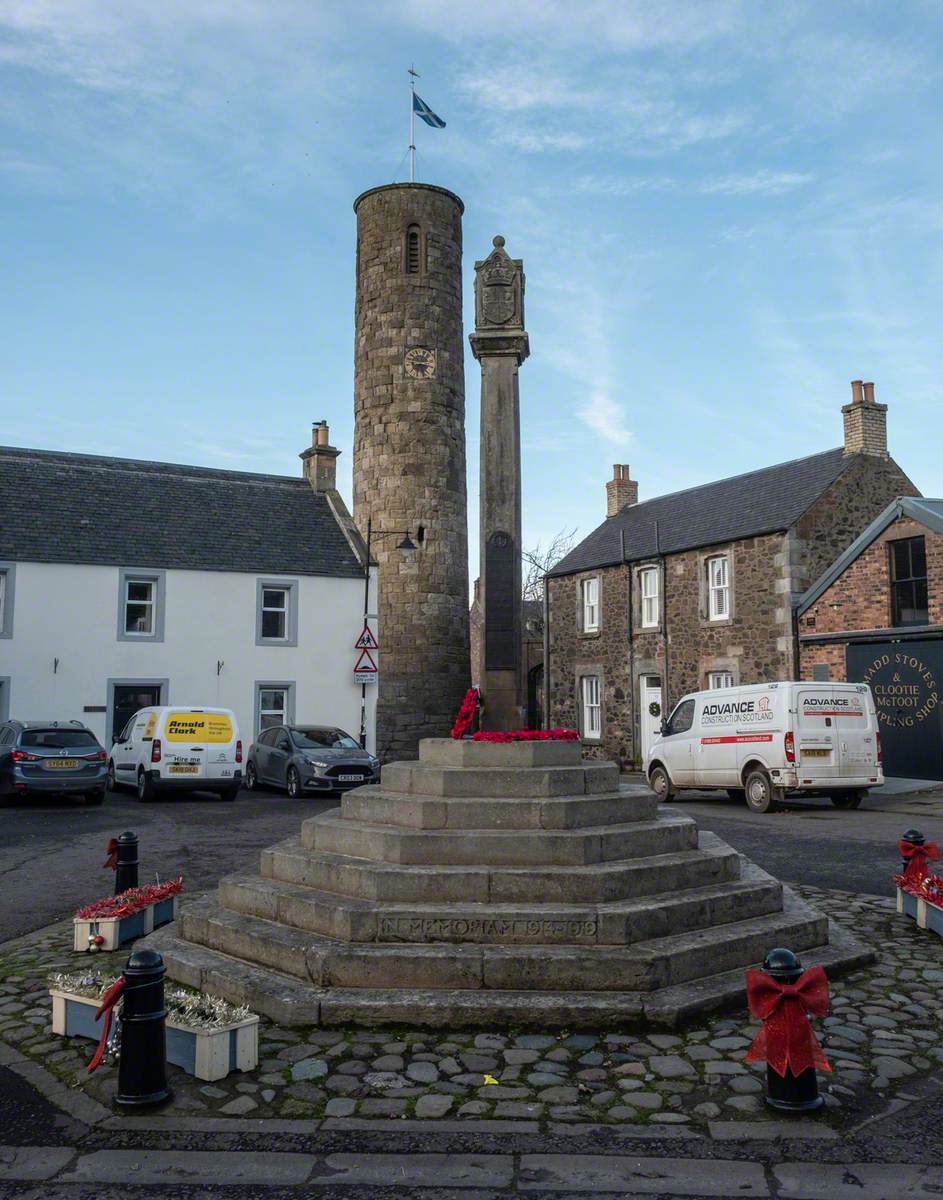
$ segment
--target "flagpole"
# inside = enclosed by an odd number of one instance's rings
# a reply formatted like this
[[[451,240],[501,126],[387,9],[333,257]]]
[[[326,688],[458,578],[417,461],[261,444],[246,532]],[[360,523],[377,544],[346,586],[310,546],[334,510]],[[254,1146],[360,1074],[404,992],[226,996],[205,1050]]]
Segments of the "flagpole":
[[[414,80],[417,75],[412,66],[408,72],[410,76],[410,138],[409,149],[410,171],[410,182],[415,182],[415,114],[414,91],[415,87]]]

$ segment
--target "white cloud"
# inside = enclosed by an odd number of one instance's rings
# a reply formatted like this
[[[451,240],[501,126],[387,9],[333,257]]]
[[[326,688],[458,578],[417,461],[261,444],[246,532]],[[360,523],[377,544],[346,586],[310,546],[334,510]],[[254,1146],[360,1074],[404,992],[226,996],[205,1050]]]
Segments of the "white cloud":
[[[594,391],[584,406],[578,410],[577,415],[589,429],[613,446],[625,447],[632,441],[632,434],[626,425],[626,413],[624,407],[618,404],[604,391]]]
[[[814,175],[795,171],[777,171],[761,169],[751,173],[730,175],[700,182],[697,186],[698,190],[706,194],[729,195],[753,195],[776,196],[784,194],[813,181]]]

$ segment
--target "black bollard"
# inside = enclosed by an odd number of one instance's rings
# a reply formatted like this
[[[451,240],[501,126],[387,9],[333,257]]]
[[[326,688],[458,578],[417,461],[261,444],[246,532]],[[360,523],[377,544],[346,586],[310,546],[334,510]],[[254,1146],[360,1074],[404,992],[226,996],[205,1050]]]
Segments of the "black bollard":
[[[161,955],[150,948],[131,952],[124,968],[125,985],[122,994],[118,1090],[113,1102],[121,1110],[138,1110],[163,1104],[173,1097],[166,1080],[166,1044],[164,994],[163,982],[165,969]]]
[[[901,839],[903,841],[909,842],[914,845],[925,845],[926,839],[921,831],[911,828],[904,832]],[[902,860],[902,871],[906,872],[911,860],[906,858]]]
[[[767,1068],[767,1105],[778,1111],[790,1113],[804,1113],[819,1109],[825,1102],[819,1094],[816,1070],[812,1067],[802,1070],[798,1076],[794,1075],[787,1065],[785,1076],[780,1076],[768,1063]],[[797,956],[790,949],[778,948],[768,952],[762,967],[775,981],[786,984],[794,984],[804,972]]]
[[[135,833],[127,831],[117,837],[116,861],[115,895],[130,889],[138,887],[138,839]]]

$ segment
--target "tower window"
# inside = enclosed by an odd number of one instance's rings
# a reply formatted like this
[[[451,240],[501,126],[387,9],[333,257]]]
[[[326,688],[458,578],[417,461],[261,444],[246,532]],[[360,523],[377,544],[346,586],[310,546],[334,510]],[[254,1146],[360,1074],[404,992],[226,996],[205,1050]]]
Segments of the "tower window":
[[[421,251],[420,230],[418,225],[413,224],[407,228],[406,237],[406,274],[420,274],[420,255]]]

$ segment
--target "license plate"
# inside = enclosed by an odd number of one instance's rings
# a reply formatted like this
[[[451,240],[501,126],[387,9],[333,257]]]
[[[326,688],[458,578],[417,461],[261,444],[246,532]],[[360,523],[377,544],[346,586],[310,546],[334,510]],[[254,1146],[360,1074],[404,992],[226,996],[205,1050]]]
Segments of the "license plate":
[[[810,757],[828,757],[831,752],[829,749],[802,749],[801,754],[803,758]]]
[[[80,764],[78,760],[74,759],[49,759],[44,762],[46,767],[52,769],[72,769],[77,768]]]
[[[174,774],[197,774],[199,770],[198,766],[184,765],[171,765],[169,768],[169,773]]]
[[[343,774],[338,776],[338,782],[361,782],[364,777],[360,774],[353,775],[351,774]]]

